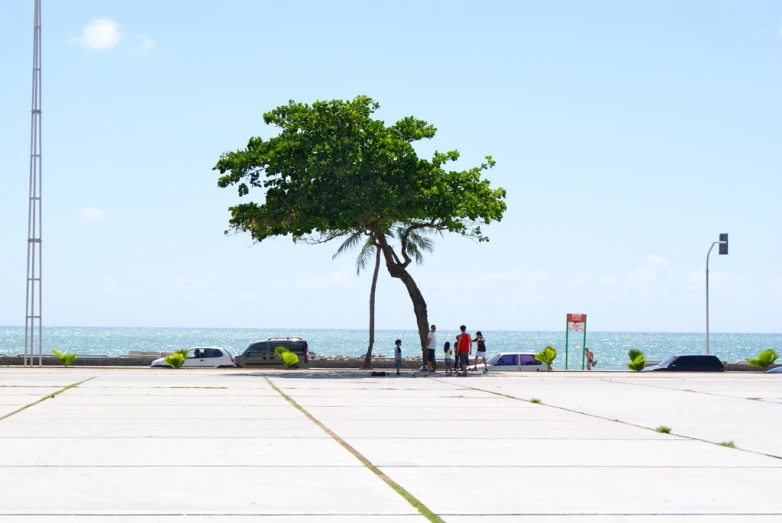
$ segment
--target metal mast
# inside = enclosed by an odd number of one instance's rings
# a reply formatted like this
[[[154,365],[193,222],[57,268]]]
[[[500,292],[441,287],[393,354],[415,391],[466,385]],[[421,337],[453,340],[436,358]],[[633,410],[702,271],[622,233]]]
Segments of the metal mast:
[[[25,338],[24,366],[34,365],[35,348],[38,347],[38,364],[42,366],[42,254],[41,250],[42,230],[41,226],[42,220],[41,203],[42,173],[41,150],[42,137],[41,128],[41,0],[34,0],[34,30],[31,129],[28,227],[27,268]]]

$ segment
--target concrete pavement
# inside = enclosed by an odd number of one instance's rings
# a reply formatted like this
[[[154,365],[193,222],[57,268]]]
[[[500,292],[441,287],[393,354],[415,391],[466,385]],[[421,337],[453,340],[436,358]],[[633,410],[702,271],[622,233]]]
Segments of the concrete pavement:
[[[368,373],[347,371],[154,370],[150,369],[48,368],[40,369],[0,368],[0,522],[61,522],[90,520],[127,523],[183,521],[244,523],[258,520],[288,522],[428,521],[397,489],[410,495],[444,521],[505,523],[510,521],[616,523],[622,522],[763,523],[782,519],[782,378],[750,373],[715,375],[641,375],[626,373],[543,373],[452,377],[368,377]],[[672,434],[654,432],[658,425],[670,426]],[[732,440],[738,449],[718,446]]]

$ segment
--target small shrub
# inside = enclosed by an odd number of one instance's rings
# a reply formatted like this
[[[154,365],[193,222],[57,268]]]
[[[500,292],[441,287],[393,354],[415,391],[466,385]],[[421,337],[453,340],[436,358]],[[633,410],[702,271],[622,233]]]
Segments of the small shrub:
[[[547,371],[552,371],[552,365],[557,355],[557,350],[551,346],[547,346],[541,352],[534,355],[534,359],[547,365]]]
[[[541,402],[542,401],[538,398],[532,398],[530,401],[531,403],[536,404],[540,404]]]
[[[630,360],[628,364],[627,363],[628,368],[634,371],[640,371],[644,369],[646,365],[644,354],[642,351],[635,349],[631,349],[628,354]]]
[[[764,371],[768,370],[769,367],[774,364],[778,357],[777,353],[771,348],[767,348],[762,351],[758,354],[756,358],[750,359],[747,360],[747,363],[751,366],[758,368]]]
[[[53,349],[52,352],[62,364],[66,367],[71,366],[75,361],[78,356],[74,353],[63,353],[57,350],[58,349]]]
[[[736,446],[735,443],[732,441],[725,441],[727,442],[723,442],[719,443],[720,446],[728,448],[734,448],[735,450]]]
[[[185,361],[185,357],[180,350],[173,353],[165,358],[165,363],[169,366],[175,368],[181,368]]]
[[[659,433],[670,434],[672,429],[669,427],[661,425],[656,428],[655,431]]]
[[[285,365],[287,369],[298,368],[299,359],[297,355],[282,345],[275,348],[275,352],[281,359]]]

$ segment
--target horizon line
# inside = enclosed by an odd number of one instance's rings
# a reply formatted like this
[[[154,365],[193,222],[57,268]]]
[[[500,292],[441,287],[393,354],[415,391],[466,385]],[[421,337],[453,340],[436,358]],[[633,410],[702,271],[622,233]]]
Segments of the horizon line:
[[[45,325],[41,328],[71,328],[76,329],[80,328],[91,329],[170,329],[185,330],[189,329],[212,330],[294,330],[298,331],[335,330],[367,331],[367,328],[343,328],[295,327],[205,327],[185,326],[181,327],[161,326],[127,326],[73,325]],[[696,334],[705,335],[705,331],[656,331],[614,330],[587,330],[587,334],[592,333],[652,334]],[[564,330],[525,330],[503,329],[483,329],[488,332],[513,332],[534,333],[538,332],[545,333],[564,333]],[[717,332],[713,331],[709,334],[742,334],[759,335],[763,334],[782,335],[782,332],[753,332],[743,331]],[[374,331],[416,332],[416,329],[402,328],[378,328]],[[0,325],[0,328],[25,328],[25,325]],[[450,330],[446,328],[437,328],[441,330]],[[455,327],[451,330],[459,330]]]

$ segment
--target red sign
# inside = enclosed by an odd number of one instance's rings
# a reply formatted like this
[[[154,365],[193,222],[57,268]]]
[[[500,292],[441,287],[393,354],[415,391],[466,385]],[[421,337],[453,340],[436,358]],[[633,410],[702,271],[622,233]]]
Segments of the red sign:
[[[568,323],[584,323],[586,319],[586,315],[584,314],[567,314],[567,319]]]

